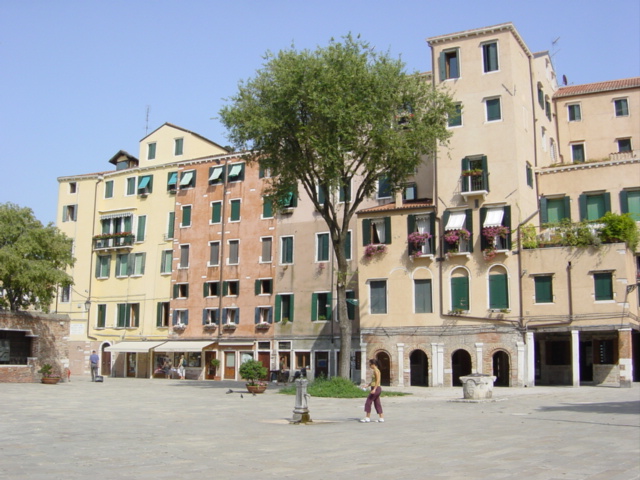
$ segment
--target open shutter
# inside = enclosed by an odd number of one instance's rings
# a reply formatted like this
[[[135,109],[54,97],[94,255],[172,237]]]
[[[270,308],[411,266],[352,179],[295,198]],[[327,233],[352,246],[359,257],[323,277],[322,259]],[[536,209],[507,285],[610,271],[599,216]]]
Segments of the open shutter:
[[[174,284],[173,287],[173,299],[178,298],[179,294],[179,286],[176,284]]]
[[[289,314],[289,320],[292,322],[294,318],[294,295],[292,294],[290,295]]]
[[[587,218],[587,198],[586,194],[581,194],[578,199],[579,203],[579,209],[580,221],[586,220]]]
[[[254,291],[255,295],[259,295],[261,292],[261,281],[258,279],[256,279],[254,283]]]
[[[240,308],[237,308],[236,311],[235,320],[235,324],[239,324],[240,316]]]
[[[331,320],[333,318],[332,311],[333,305],[332,294],[330,291],[327,296],[327,305],[328,303],[327,312],[327,320]]]
[[[223,281],[223,285],[222,294],[223,296],[227,296],[228,294],[229,285],[228,287],[228,281]]]
[[[227,318],[227,308],[223,308],[222,311],[222,322],[226,324]]]
[[[439,65],[440,80],[442,83],[442,81],[446,80],[446,64],[445,55],[444,51],[440,53],[438,61]]]
[[[350,291],[346,291],[347,307],[347,315],[350,320],[354,320],[355,318],[355,306],[353,300],[355,300],[355,292],[351,290]],[[351,302],[348,300],[352,300]]]
[[[207,309],[203,309],[202,316],[202,323],[203,325],[207,325],[208,323],[208,311]]]
[[[443,214],[443,218],[442,223],[445,227],[446,229],[446,226],[449,220],[450,215],[450,211],[446,210]],[[449,250],[449,243],[447,242],[443,239],[441,239],[442,244],[443,248],[443,253],[447,253]]]
[[[611,196],[610,192],[606,192],[603,194],[604,200],[604,209],[605,213],[610,212],[611,212]]]
[[[318,297],[316,293],[312,293],[311,300],[311,321],[316,321],[317,319],[317,314],[318,316],[317,309]]]
[[[392,240],[391,223],[391,217],[384,217],[385,235],[384,244],[391,244]]]
[[[433,212],[429,214],[429,221],[430,229],[429,231],[432,236],[431,237],[428,241],[430,244],[430,253],[435,255],[436,243],[435,241],[436,237],[436,216]]]
[[[255,307],[254,314],[254,324],[259,324],[260,322],[260,307]]]
[[[469,248],[469,253],[473,253],[473,245],[474,241],[473,234],[473,226],[472,209],[466,209],[465,212],[465,228],[469,231],[470,235]]]
[[[280,295],[276,295],[275,304],[275,317],[277,323],[281,320],[281,297]]]
[[[563,197],[564,209],[564,218],[571,220],[570,200],[570,196],[565,196]]]
[[[504,213],[503,218],[502,225],[508,227],[510,232],[506,238],[506,248],[510,250],[512,246],[513,233],[511,227],[511,206],[504,206]]]
[[[416,231],[416,216],[414,215],[408,215],[407,218],[407,234],[409,235],[412,233]],[[413,255],[415,253],[416,249],[413,244],[409,243],[408,244],[408,251],[409,255]]]
[[[188,325],[189,317],[189,310],[186,310],[184,316],[184,324],[187,325]]]
[[[626,214],[624,213],[629,213],[628,202],[628,195],[627,191],[623,190],[621,190],[619,194],[620,206],[621,213]]]
[[[464,157],[461,161],[461,169],[462,171],[469,170],[470,168],[470,161],[468,157]]]
[[[272,322],[273,324],[273,308],[271,307],[269,307],[267,313],[267,323],[271,324]]]
[[[157,303],[157,307],[156,326],[158,327],[162,327],[163,313],[163,305],[162,301]]]
[[[370,244],[371,242],[371,220],[369,219],[364,219],[362,223],[363,233],[362,237],[363,239],[363,245],[365,246]]]
[[[489,184],[489,178],[488,165],[487,158],[486,156],[482,156],[481,160],[482,170],[483,170],[482,177],[484,188],[486,191],[490,191]]]
[[[487,208],[483,206],[480,210],[480,236],[481,250],[486,250],[484,249],[488,248],[488,243],[486,238],[482,233],[484,228],[484,224],[486,217],[487,212]]]

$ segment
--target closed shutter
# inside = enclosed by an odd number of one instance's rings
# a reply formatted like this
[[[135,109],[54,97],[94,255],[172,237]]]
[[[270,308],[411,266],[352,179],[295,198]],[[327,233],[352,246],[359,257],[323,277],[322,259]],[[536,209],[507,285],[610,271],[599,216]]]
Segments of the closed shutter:
[[[221,208],[222,206],[220,202],[216,202],[212,204],[212,217],[211,219],[212,223],[220,223],[221,221]]]
[[[138,219],[138,226],[137,230],[136,241],[141,242],[145,240],[146,222],[146,216],[139,216]]]
[[[494,274],[489,276],[489,286],[490,294],[489,305],[491,309],[504,309],[508,308],[508,289],[507,274]]]
[[[318,296],[316,293],[312,293],[311,298],[311,321],[315,321],[317,320],[318,310],[317,305],[318,307]]]
[[[272,218],[273,216],[273,205],[272,200],[268,197],[264,196],[266,197],[263,197],[263,218]]]
[[[363,245],[365,246],[370,244],[371,242],[371,220],[369,219],[364,219],[362,223],[363,233],[362,237],[363,239]]]
[[[452,277],[451,280],[451,285],[452,309],[457,310],[469,310],[469,282],[468,277]]]

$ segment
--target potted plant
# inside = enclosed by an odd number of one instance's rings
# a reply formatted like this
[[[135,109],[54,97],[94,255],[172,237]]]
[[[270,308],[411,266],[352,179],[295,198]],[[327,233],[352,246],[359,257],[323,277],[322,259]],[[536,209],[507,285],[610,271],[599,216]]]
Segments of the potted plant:
[[[459,228],[461,229],[450,230],[445,233],[443,238],[449,245],[449,251],[454,253],[459,251],[460,241],[465,241],[469,240],[470,236],[470,232],[464,228]]]
[[[426,232],[424,233],[417,232],[413,232],[408,235],[408,242],[410,246],[410,250],[411,254],[417,257],[423,256],[422,248],[429,240],[432,236],[431,234]]]
[[[61,377],[59,375],[55,375],[53,371],[53,366],[49,363],[42,365],[41,369],[37,372],[42,374],[41,382],[45,384],[56,384],[60,381]]]
[[[220,360],[216,358],[212,358],[210,364],[211,366],[210,371],[210,375],[214,378],[217,372],[217,371],[221,364]]]
[[[267,378],[268,370],[262,364],[261,362],[251,359],[246,361],[240,366],[239,371],[241,378],[247,381],[246,385],[247,389],[250,393],[262,393],[267,389],[267,384],[263,379]]]
[[[364,255],[366,259],[370,259],[379,254],[383,254],[387,252],[387,248],[385,244],[370,244],[365,247]]]
[[[483,170],[481,169],[470,169],[466,170],[463,170],[462,172],[462,176],[481,176],[483,172]]]

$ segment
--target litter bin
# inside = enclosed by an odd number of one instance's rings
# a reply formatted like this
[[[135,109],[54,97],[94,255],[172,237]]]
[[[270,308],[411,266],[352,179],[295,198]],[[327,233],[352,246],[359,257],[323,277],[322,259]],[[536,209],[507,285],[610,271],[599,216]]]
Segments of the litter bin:
[[[459,377],[463,385],[463,391],[464,399],[479,400],[492,398],[493,386],[497,377],[486,374],[475,374]]]

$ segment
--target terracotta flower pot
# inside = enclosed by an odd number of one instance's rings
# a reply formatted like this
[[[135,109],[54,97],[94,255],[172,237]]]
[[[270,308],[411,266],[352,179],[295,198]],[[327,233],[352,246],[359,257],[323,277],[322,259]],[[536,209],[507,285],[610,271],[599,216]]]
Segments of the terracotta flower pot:
[[[246,386],[249,393],[256,393],[254,394],[263,393],[267,389],[267,385],[251,385],[247,384]]]
[[[57,384],[60,380],[62,378],[58,377],[44,377],[41,379],[41,383],[46,384]]]

